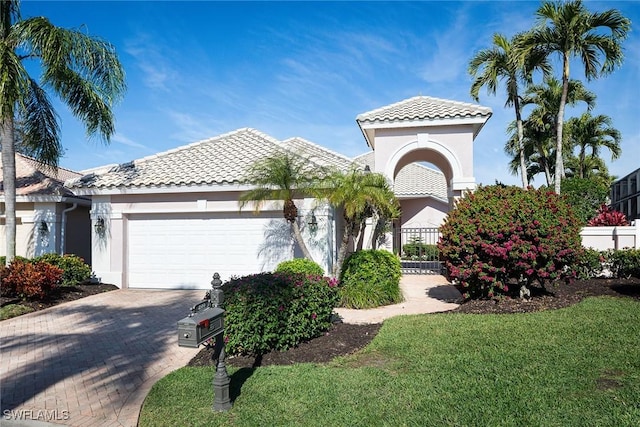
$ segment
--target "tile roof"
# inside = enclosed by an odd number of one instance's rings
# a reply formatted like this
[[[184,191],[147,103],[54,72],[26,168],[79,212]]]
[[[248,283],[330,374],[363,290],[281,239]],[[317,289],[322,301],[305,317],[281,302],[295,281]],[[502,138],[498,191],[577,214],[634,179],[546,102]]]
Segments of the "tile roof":
[[[35,159],[18,153],[16,153],[16,196],[46,195],[63,196],[75,196],[70,190],[64,187],[64,182],[69,179],[78,178],[82,174],[60,167],[56,169],[48,167]],[[0,189],[3,189],[3,182],[0,180]],[[2,166],[0,163],[0,175],[2,172]]]
[[[426,120],[489,117],[492,113],[490,108],[468,103],[425,96],[417,96],[393,104],[358,115],[356,119],[358,123],[371,122],[396,122],[410,120]]]
[[[179,185],[189,186],[223,184],[240,184],[247,168],[256,160],[267,156],[281,148],[279,141],[254,129],[244,128],[137,160],[115,166],[102,173],[92,173],[66,183],[71,188],[117,188],[170,186]]]
[[[348,170],[354,162],[354,160],[321,146],[299,137],[295,137],[285,140],[281,144],[284,148],[309,158],[313,162],[326,167],[334,167],[343,170]]]
[[[446,178],[441,172],[416,163],[412,163],[401,169],[395,179],[393,190],[397,197],[420,197],[429,196],[444,200],[448,199]],[[356,157],[355,161],[362,164],[368,164],[373,171],[375,164],[374,156],[374,152],[369,152]]]

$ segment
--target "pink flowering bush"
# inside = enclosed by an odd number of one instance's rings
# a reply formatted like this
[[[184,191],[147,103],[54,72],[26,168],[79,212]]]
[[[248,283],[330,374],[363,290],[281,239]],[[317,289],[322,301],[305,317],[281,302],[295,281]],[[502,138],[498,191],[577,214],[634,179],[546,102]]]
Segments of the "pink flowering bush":
[[[225,333],[226,347],[229,354],[248,354],[255,355],[264,354],[272,350],[286,350],[320,335],[329,329],[333,310],[338,304],[337,280],[315,275],[276,273],[261,273],[233,279],[224,284]]]
[[[596,227],[601,226],[628,226],[629,223],[625,215],[621,212],[615,210],[604,204],[602,204],[597,212],[595,217],[588,221],[587,225]]]
[[[521,284],[529,286],[535,282],[544,287],[546,283],[561,279],[569,280],[575,277],[575,273],[571,267],[581,252],[580,226],[570,207],[563,198],[548,190],[524,189],[513,186],[483,186],[459,200],[441,228],[441,238],[438,244],[440,255],[450,279],[457,281],[463,289],[465,298],[495,297],[519,291]]]

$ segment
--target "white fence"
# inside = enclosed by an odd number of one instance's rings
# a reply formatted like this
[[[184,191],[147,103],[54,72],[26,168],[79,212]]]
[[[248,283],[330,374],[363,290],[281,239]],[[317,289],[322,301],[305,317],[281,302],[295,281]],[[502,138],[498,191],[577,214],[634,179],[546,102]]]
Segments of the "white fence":
[[[584,227],[581,232],[582,242],[582,246],[599,250],[631,248],[640,249],[640,220],[637,220],[630,226]]]

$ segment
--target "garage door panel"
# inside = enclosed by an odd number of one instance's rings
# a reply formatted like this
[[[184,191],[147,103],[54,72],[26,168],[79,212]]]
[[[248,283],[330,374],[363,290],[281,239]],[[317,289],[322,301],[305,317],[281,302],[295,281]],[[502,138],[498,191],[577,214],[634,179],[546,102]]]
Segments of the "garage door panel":
[[[275,228],[283,228],[286,224],[278,212],[268,215],[236,215],[230,218],[220,214],[200,215],[188,217],[177,215],[132,215],[128,222],[128,285],[133,288],[168,288],[209,289],[212,273],[219,272],[224,281],[231,277],[272,270],[281,261],[292,257],[292,241],[291,236],[278,240],[272,239],[268,230]]]

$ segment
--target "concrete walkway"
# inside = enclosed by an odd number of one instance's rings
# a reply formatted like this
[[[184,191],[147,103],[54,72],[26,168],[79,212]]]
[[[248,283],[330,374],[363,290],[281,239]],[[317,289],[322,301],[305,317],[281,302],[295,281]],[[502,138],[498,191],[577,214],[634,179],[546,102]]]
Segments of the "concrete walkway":
[[[0,322],[0,398],[1,403],[0,426],[39,425],[43,422],[74,426],[136,426],[141,405],[152,385],[168,373],[185,365],[197,353],[197,349],[182,348],[177,345],[177,321],[188,315],[190,307],[202,299],[204,291],[170,291],[119,290],[92,296],[44,310]]]
[[[400,285],[405,300],[401,303],[377,308],[360,310],[340,308],[335,310],[345,323],[357,324],[380,323],[388,318],[401,315],[423,314],[447,311],[458,307],[461,295],[457,289],[446,280],[444,276],[436,275],[402,275]]]
[[[199,350],[177,347],[176,322],[187,315],[190,307],[201,300],[205,291],[165,291],[119,290],[85,298],[48,309],[0,322],[0,389],[1,403],[0,426],[48,426],[54,425],[81,426],[136,426],[143,401],[154,383],[172,371],[185,365]],[[402,276],[401,286],[405,299],[404,303],[368,310],[336,309],[346,323],[379,323],[391,316],[438,312],[454,309],[461,294],[441,276],[423,276]]]

